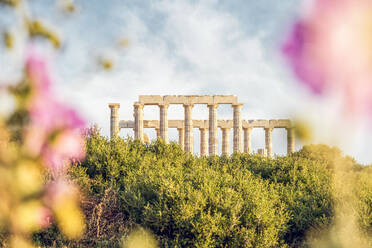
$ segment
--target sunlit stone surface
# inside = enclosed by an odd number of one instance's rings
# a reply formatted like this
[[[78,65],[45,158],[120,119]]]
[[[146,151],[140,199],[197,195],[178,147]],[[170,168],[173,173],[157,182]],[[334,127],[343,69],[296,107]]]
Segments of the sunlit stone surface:
[[[218,128],[222,129],[222,155],[230,155],[229,131],[233,128],[233,152],[239,152],[252,153],[251,140],[251,132],[253,128],[263,128],[265,131],[265,149],[258,149],[257,153],[262,155],[271,157],[273,156],[272,145],[272,132],[274,128],[285,128],[287,131],[287,154],[294,153],[295,143],[294,129],[290,120],[286,119],[274,120],[243,120],[241,116],[241,109],[244,104],[238,103],[237,97],[233,95],[170,95],[166,96],[154,95],[142,95],[137,102],[134,103],[134,121],[126,120],[119,120],[118,111],[120,103],[110,103],[109,108],[111,109],[110,118],[110,131],[111,138],[117,136],[121,128],[130,128],[134,130],[134,138],[144,141],[144,128],[152,128],[156,130],[157,137],[163,139],[167,144],[169,139],[168,132],[169,127],[178,129],[178,142],[183,150],[193,153],[193,129],[197,127],[200,131],[200,156],[206,156],[209,152],[209,155],[218,155]],[[192,112],[194,104],[200,104],[207,105],[209,109],[209,120],[192,120]],[[184,120],[168,120],[168,108],[170,104],[179,104],[184,106]],[[147,105],[155,105],[160,107],[160,116],[159,120],[143,120],[143,108]],[[219,104],[228,104],[232,106],[233,110],[233,120],[218,120],[217,115],[217,108]],[[244,133],[244,151],[242,144]]]

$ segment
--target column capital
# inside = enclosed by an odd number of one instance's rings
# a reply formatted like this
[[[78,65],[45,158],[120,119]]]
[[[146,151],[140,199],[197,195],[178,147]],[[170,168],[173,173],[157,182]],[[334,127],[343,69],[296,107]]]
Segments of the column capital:
[[[168,108],[169,106],[170,105],[165,103],[161,103],[157,105],[160,107]]]
[[[231,105],[233,106],[231,107],[237,107],[241,108],[243,105],[243,103],[236,103]]]
[[[194,104],[189,103],[185,103],[184,102],[183,107],[189,107],[193,108],[194,106]]]
[[[143,108],[144,106],[144,105],[138,102],[135,102],[133,105],[134,107],[139,108]]]
[[[184,130],[184,127],[178,127],[177,130],[182,131],[180,130]]]
[[[110,103],[108,104],[109,108],[120,108],[120,103]]]
[[[264,130],[267,131],[273,131],[274,127],[265,127]]]
[[[218,106],[218,104],[207,104],[208,108],[217,108]]]
[[[246,130],[250,131],[254,128],[252,127],[242,127],[243,130]]]

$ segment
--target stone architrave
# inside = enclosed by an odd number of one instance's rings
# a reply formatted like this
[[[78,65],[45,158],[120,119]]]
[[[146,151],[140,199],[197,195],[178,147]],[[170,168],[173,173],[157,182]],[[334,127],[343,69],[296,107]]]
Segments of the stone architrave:
[[[165,96],[155,95],[146,95],[144,96],[139,96],[138,101],[134,105],[134,121],[119,121],[118,114],[119,104],[114,103],[109,105],[111,110],[110,129],[110,137],[118,136],[120,128],[133,128],[135,138],[144,141],[144,128],[155,128],[158,138],[162,138],[165,142],[169,142],[168,128],[177,128],[179,132],[179,144],[187,151],[193,153],[193,128],[199,128],[201,133],[200,155],[208,154],[213,155],[218,155],[218,128],[231,130],[229,129],[233,128],[233,151],[252,153],[251,140],[251,132],[252,128],[265,128],[265,153],[272,158],[273,153],[272,148],[272,134],[273,128],[287,128],[287,154],[293,153],[295,149],[295,139],[294,130],[290,120],[286,119],[260,120],[242,120],[241,115],[241,110],[242,104],[238,102],[238,98],[233,95],[169,95]],[[171,104],[180,104],[184,105],[185,115],[185,120],[168,120],[168,106]],[[192,110],[194,104],[203,104],[208,106],[209,110],[209,120],[192,120]],[[219,104],[230,104],[233,108],[233,120],[217,120],[217,108]],[[160,109],[160,120],[143,120],[143,109],[145,105],[157,105]],[[225,130],[222,130],[224,140],[222,149],[224,154],[231,153],[227,147],[229,132]],[[206,138],[207,128],[209,136]],[[208,138],[208,147],[206,144]],[[244,150],[243,147],[243,139],[244,141]]]

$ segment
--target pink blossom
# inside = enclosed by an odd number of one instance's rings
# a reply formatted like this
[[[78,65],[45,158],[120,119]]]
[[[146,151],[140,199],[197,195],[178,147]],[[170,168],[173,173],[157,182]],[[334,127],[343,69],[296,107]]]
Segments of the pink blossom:
[[[83,136],[79,132],[72,130],[66,130],[62,131],[56,136],[54,140],[47,145],[42,151],[43,155],[43,159],[44,163],[48,165],[57,174],[65,172],[68,167],[70,163],[71,159],[78,160],[82,160],[85,156],[84,141]]]
[[[50,226],[52,222],[53,218],[53,217],[52,213],[50,209],[45,207],[42,207],[38,210],[37,215],[38,225],[42,228],[46,228]]]
[[[283,45],[282,50],[284,54],[288,59],[296,76],[316,94],[325,95],[331,92],[342,92],[344,99],[345,109],[351,113],[362,112],[367,113],[372,112],[372,85],[371,81],[372,75],[372,2],[368,0],[315,0],[312,8],[295,23],[286,41]]]
[[[84,158],[85,154],[84,148],[85,148],[83,137],[80,131],[85,125],[84,121],[79,116],[76,111],[57,101],[51,89],[51,82],[48,70],[46,64],[43,59],[34,54],[27,60],[27,68],[26,66],[27,75],[30,80],[31,91],[32,93],[28,106],[31,122],[25,136],[25,146],[27,151],[34,156],[41,156],[43,163],[55,173],[63,173],[67,167],[71,158],[78,160]]]
[[[31,119],[33,124],[37,125],[50,132],[50,131],[58,129],[80,129],[85,126],[84,122],[75,110],[64,105],[49,97],[45,97],[44,99],[39,99],[38,98],[39,102],[30,108],[30,113]]]
[[[45,197],[45,201],[46,205],[52,208],[59,205],[61,202],[65,201],[65,199],[71,200],[75,200],[76,199],[78,195],[78,191],[75,185],[65,179],[65,178],[61,177],[58,179],[53,181],[48,185],[47,190]]]
[[[39,56],[35,53],[30,53],[30,54],[27,59],[26,64],[26,71],[28,78],[30,81],[32,87],[33,93],[36,93],[36,95],[43,94],[47,94],[50,92],[51,82],[52,81],[50,77],[49,69],[46,62],[43,58]]]

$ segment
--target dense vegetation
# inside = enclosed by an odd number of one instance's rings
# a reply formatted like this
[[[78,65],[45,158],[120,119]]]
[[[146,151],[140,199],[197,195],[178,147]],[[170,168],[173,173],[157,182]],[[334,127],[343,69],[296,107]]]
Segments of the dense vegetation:
[[[279,247],[306,246],[306,235],[308,231],[319,231],[331,224],[333,213],[333,205],[331,179],[334,167],[339,163],[347,164],[344,168],[358,177],[356,191],[359,200],[358,204],[359,222],[362,232],[372,232],[372,183],[369,177],[372,167],[358,165],[353,159],[343,156],[339,149],[320,145],[307,146],[293,155],[271,159],[255,155],[237,154],[230,156],[197,158],[186,153],[176,144],[167,145],[159,141],[148,144],[120,139],[109,140],[94,132],[87,137],[87,157],[82,163],[76,164],[71,172],[72,178],[80,184],[84,192],[81,201],[87,220],[87,232],[81,240],[73,242],[65,240],[55,227],[34,235],[34,239],[44,246],[59,246],[66,244],[71,247],[118,247],[132,229],[140,226],[149,230],[154,234],[161,247]]]

